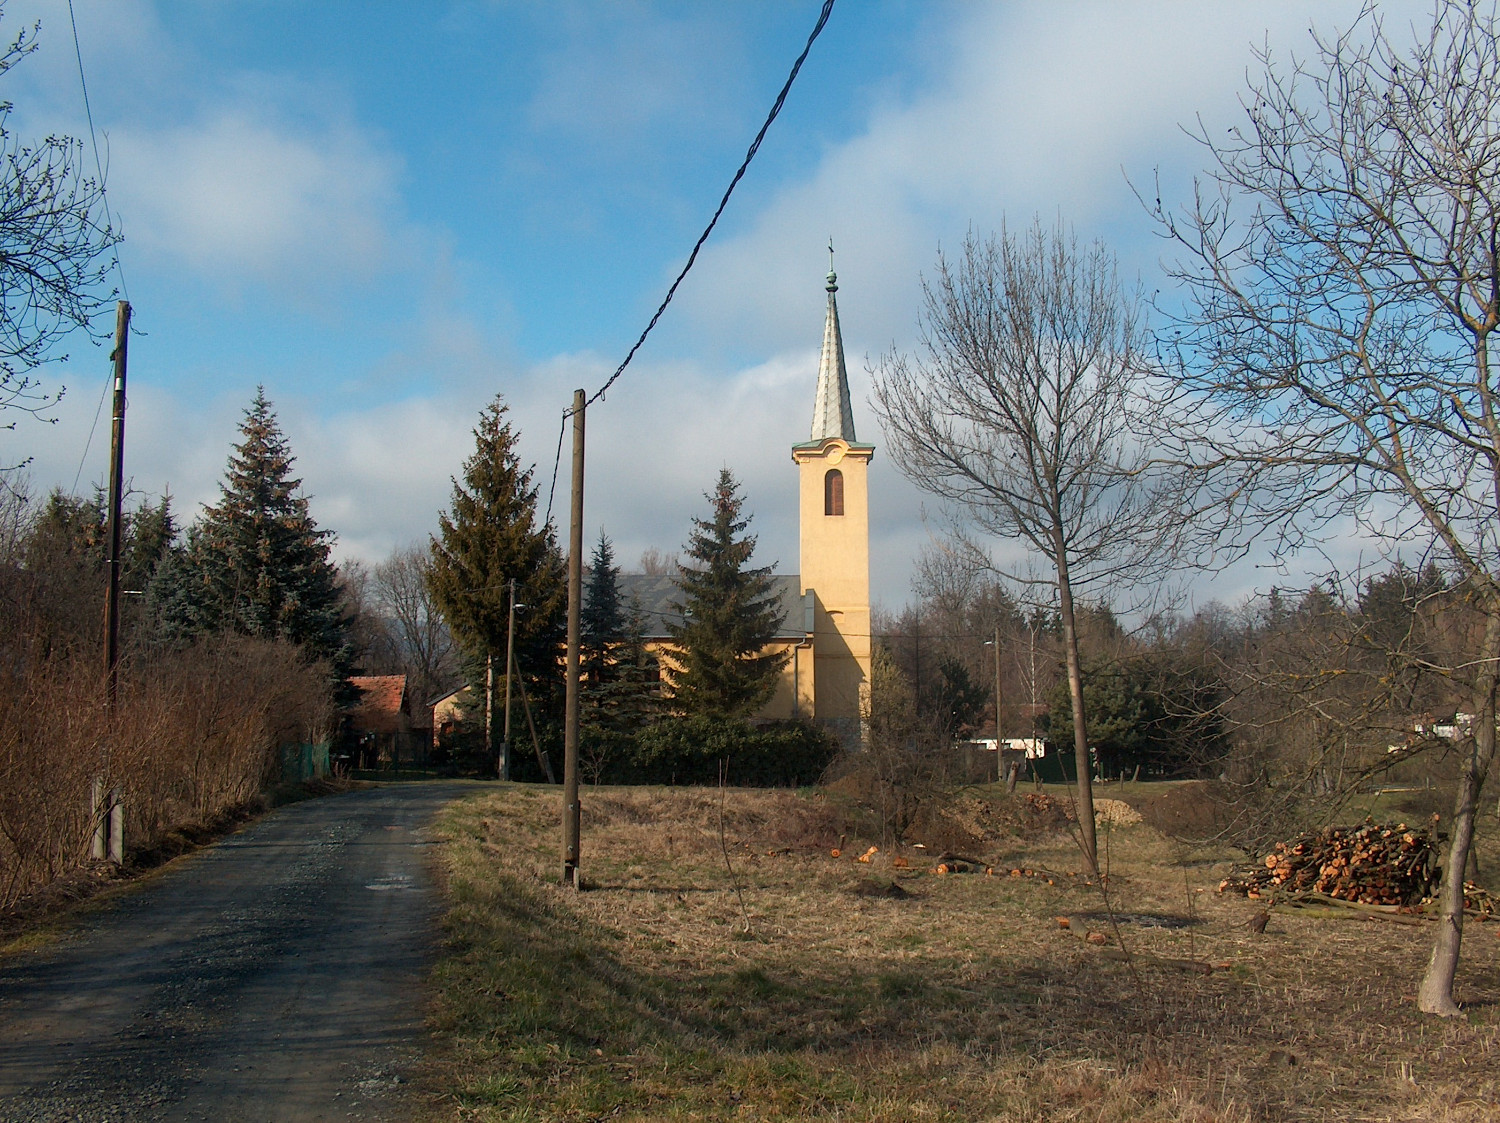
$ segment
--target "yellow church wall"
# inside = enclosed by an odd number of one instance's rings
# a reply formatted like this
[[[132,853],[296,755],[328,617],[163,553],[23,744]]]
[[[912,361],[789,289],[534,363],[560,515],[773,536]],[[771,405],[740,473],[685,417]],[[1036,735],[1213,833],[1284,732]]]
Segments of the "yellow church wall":
[[[816,693],[815,718],[838,724],[848,736],[857,730],[868,688],[871,655],[868,542],[869,538],[867,472],[873,449],[831,437],[813,446],[795,446],[792,454],[800,469],[800,578],[804,591],[812,590],[816,604],[814,627]],[[842,473],[843,514],[825,513],[826,476],[832,468]]]

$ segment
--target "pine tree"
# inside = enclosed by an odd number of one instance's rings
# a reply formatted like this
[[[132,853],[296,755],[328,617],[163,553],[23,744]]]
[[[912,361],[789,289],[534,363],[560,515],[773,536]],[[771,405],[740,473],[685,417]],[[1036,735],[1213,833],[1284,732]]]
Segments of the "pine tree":
[[[756,537],[742,535],[751,518],[742,515],[743,501],[731,471],[722,468],[716,487],[706,494],[712,505],[711,519],[693,519],[695,529],[684,552],[697,564],[679,566],[679,584],[684,596],[684,623],[669,627],[682,668],[675,677],[674,701],[688,713],[730,717],[747,717],[769,699],[790,654],[764,650],[780,629],[784,617],[772,596],[773,582],[769,568],[750,568]]]
[[[591,561],[581,609],[582,673],[589,687],[602,687],[609,681],[613,661],[612,648],[623,638],[624,620],[618,585],[620,570],[614,563],[612,544],[602,531]]]
[[[612,716],[616,727],[633,734],[650,724],[661,716],[663,706],[660,663],[645,641],[646,616],[638,598],[633,595],[623,614],[621,642],[616,650],[610,692],[613,709]]]
[[[516,659],[523,673],[541,688],[530,688],[534,702],[545,701],[559,683],[559,658],[566,598],[564,565],[550,525],[538,527],[533,469],[522,467],[515,451],[516,435],[506,417],[508,409],[500,395],[484,407],[475,430],[476,450],[464,463],[462,481],[454,479],[450,510],[439,515],[440,535],[431,541],[432,563],[428,576],[430,590],[464,656],[470,684],[482,688],[486,655],[498,656],[502,672],[509,616],[509,581],[515,578],[517,602],[527,606],[515,616]]]
[[[241,423],[242,440],[231,453],[218,505],[206,508],[200,520],[189,528],[185,549],[158,572],[154,600],[160,607],[163,628],[169,637],[184,638],[228,632],[293,642],[315,658],[328,661],[340,678],[347,674],[350,652],[335,570],[329,559],[331,533],[318,528],[310,515],[307,496],[300,494],[301,481],[291,476],[294,457],[261,386]]]

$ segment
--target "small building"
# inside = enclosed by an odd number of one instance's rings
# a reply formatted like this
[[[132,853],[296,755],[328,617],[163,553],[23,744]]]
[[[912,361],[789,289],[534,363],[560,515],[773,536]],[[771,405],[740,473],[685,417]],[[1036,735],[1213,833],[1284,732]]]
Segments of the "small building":
[[[482,709],[482,699],[476,699],[470,686],[462,685],[443,694],[431,701],[429,707],[431,714],[431,746],[436,749],[444,737],[450,737],[458,732],[478,706]]]
[[[347,737],[353,751],[355,768],[399,767],[403,762],[409,766],[426,761],[426,749],[419,722],[414,722],[405,675],[353,676],[349,681],[359,692],[360,698],[345,718]]]

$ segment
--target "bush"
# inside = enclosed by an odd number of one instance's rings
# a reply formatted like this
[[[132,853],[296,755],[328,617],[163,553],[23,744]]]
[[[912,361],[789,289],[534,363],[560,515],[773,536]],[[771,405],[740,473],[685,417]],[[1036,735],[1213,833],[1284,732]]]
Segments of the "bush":
[[[130,850],[151,850],[165,835],[185,825],[214,820],[228,810],[256,800],[267,783],[279,779],[281,745],[328,740],[334,717],[327,666],[306,661],[291,644],[227,636],[202,641],[184,651],[142,656],[122,664],[114,719],[102,703],[97,657],[67,655],[0,672],[0,909],[87,862],[92,834],[91,792],[95,777],[124,790],[125,842]]]
[[[607,760],[602,772],[608,782],[717,785],[722,761],[725,766],[725,781],[730,785],[755,787],[804,786],[817,782],[839,751],[836,741],[824,729],[807,722],[793,721],[754,726],[740,719],[701,716],[664,718],[636,734],[628,756],[616,762]]]

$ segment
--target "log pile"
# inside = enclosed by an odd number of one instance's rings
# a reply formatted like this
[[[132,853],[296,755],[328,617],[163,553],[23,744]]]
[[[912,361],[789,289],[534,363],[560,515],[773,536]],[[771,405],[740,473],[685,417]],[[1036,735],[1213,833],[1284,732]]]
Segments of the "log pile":
[[[1415,906],[1433,894],[1439,882],[1438,847],[1431,831],[1424,828],[1367,823],[1357,828],[1325,828],[1276,845],[1260,864],[1235,871],[1220,883],[1219,892],[1235,892],[1255,899],[1281,893],[1314,892],[1342,900],[1379,905]]]

